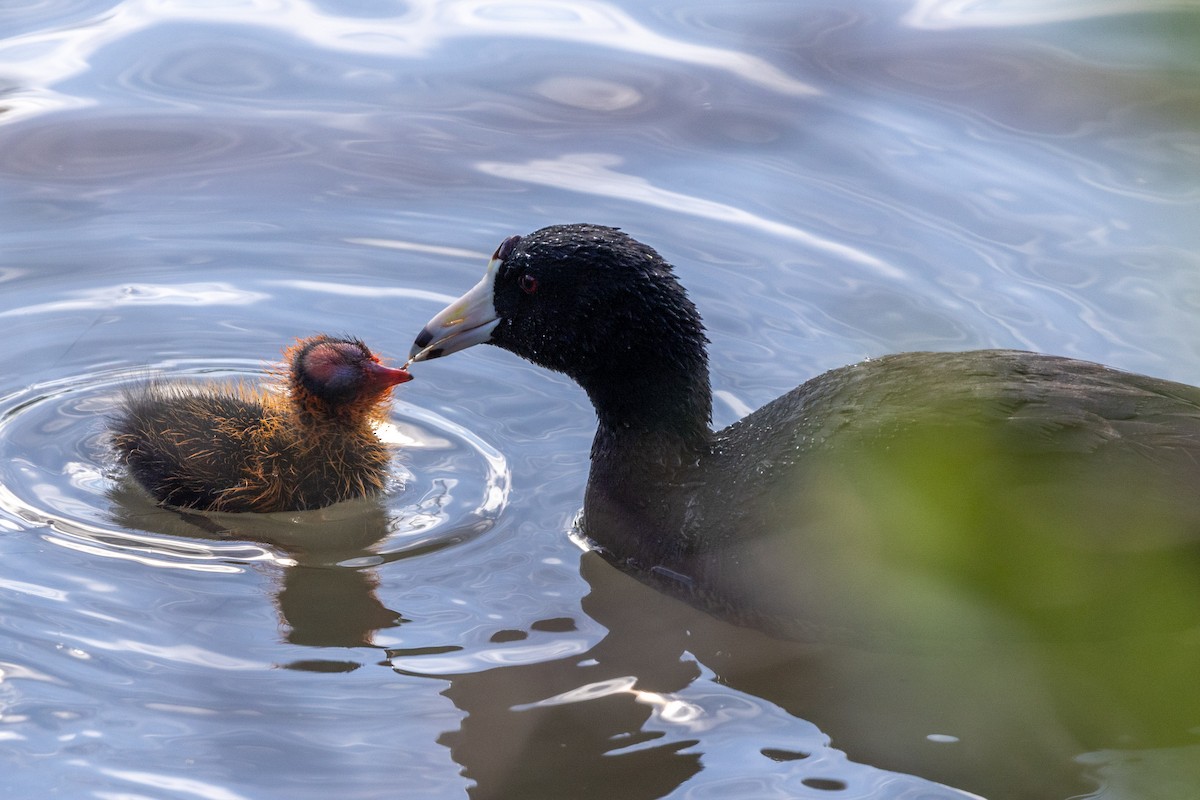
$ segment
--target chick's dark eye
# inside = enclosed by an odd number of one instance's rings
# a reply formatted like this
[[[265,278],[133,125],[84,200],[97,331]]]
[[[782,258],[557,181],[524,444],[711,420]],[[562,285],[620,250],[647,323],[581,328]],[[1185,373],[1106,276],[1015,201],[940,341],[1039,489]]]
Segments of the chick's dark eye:
[[[519,277],[517,282],[520,289],[527,294],[531,295],[537,292],[538,288],[538,282],[537,278],[530,274],[526,273]]]

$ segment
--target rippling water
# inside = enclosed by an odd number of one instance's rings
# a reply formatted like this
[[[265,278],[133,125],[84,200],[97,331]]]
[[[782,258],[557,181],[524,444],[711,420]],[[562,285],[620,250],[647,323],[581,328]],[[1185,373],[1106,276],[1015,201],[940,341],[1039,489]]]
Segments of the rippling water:
[[[400,390],[387,434],[403,450],[387,497],[299,515],[196,517],[160,510],[122,477],[104,448],[104,417],[123,383],[152,375],[188,380],[257,379],[290,341],[318,330],[356,335],[398,362],[431,313],[474,282],[500,239],[558,221],[618,224],[677,264],[709,327],[720,426],[824,369],[890,351],[1004,346],[1048,351],[1200,384],[1200,16],[1189,2],[873,3],[510,0],[122,2],[26,0],[0,8],[0,650],[0,795],[8,797],[181,798],[863,798],[1062,797],[1095,791],[1100,798],[1188,797],[1200,749],[1195,730],[1148,750],[1086,744],[1062,727],[1026,662],[916,664],[884,654],[796,650],[683,609],[582,556],[565,535],[581,503],[593,418],[582,393],[564,380],[485,347],[424,367]]]

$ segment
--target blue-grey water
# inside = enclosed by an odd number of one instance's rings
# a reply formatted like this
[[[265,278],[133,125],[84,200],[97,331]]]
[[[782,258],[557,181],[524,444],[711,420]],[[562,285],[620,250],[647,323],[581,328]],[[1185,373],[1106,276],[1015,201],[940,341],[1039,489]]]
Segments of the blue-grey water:
[[[716,623],[638,586],[579,551],[567,535],[581,502],[594,417],[583,393],[567,381],[488,347],[422,366],[400,390],[387,434],[403,450],[387,497],[304,514],[196,519],[158,508],[122,476],[104,449],[104,420],[123,384],[152,375],[189,380],[258,379],[292,340],[319,331],[355,334],[398,364],[425,320],[475,281],[501,238],[553,223],[585,221],[620,226],[673,261],[708,323],[718,426],[726,424],[822,370],[892,351],[1016,346],[1200,384],[1200,5],[1182,0],[1032,3],[619,0],[226,0],[17,0],[0,9],[0,797],[182,800],[441,798],[929,798],[1199,797],[1200,719],[1151,742],[1089,742],[1072,729],[1058,699],[1088,678],[1087,660],[1065,679],[1021,658],[923,663],[886,653],[793,647]]]

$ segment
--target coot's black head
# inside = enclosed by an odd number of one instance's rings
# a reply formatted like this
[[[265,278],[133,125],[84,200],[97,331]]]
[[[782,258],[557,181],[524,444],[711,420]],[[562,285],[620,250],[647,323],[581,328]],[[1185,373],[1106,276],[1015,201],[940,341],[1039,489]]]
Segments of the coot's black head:
[[[570,375],[587,390],[603,423],[642,425],[640,421],[680,417],[707,426],[710,402],[704,332],[699,314],[674,276],[672,267],[656,251],[614,228],[585,224],[549,226],[523,237],[511,237],[502,242],[489,263],[484,278],[466,294],[433,318],[416,339],[411,356],[416,361],[440,357],[479,343],[492,343],[542,366]]]
[[[288,352],[289,383],[295,398],[309,410],[335,414],[364,404],[368,406],[379,401],[388,394],[393,386],[411,380],[411,375],[404,370],[386,367],[379,363],[379,359],[360,340],[333,338],[322,334],[298,342]]]

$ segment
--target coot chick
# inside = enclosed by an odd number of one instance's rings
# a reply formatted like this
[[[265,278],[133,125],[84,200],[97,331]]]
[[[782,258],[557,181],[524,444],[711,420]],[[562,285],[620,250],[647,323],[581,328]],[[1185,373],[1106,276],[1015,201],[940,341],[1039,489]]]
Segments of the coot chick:
[[[149,383],[127,390],[111,423],[112,444],[134,478],[160,502],[171,506],[222,512],[268,512],[313,509],[380,491],[385,485],[390,452],[372,429],[386,414],[392,387],[412,379],[406,370],[387,367],[361,341],[319,335],[298,342],[285,352],[286,368],[278,374],[276,391],[260,391],[238,383],[200,389],[179,384]]]
[[[478,284],[432,319],[416,338],[411,359],[428,361],[485,342],[573,378],[588,394],[597,416],[581,530],[600,553],[619,568],[724,618],[799,640],[861,630],[898,636],[991,635],[998,608],[1052,634],[1091,635],[1157,603],[1155,614],[1189,626],[1200,612],[1197,539],[1200,526],[1200,389],[1082,361],[1010,350],[890,355],[821,374],[722,431],[710,430],[711,395],[705,334],[699,313],[659,253],[614,228],[578,223],[548,227],[501,243]],[[1163,580],[1187,569],[1189,584]],[[1137,614],[1128,627],[1143,626],[1147,614]]]

